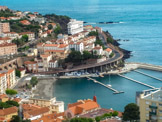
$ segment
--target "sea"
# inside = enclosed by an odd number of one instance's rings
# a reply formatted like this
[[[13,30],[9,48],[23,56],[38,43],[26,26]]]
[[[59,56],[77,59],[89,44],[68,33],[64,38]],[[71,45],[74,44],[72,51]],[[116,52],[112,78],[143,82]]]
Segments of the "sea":
[[[102,27],[104,31],[109,31],[115,39],[122,39],[119,42],[121,47],[127,50],[132,51],[132,56],[125,61],[130,62],[139,62],[153,64],[158,65],[162,65],[162,0],[58,0],[18,0],[0,0],[0,5],[5,5],[12,9],[17,10],[25,11],[38,12],[42,14],[47,14],[54,13],[60,15],[66,15],[78,20],[82,20],[94,26]],[[120,91],[124,91],[124,94],[118,94],[114,95],[113,92],[107,89],[84,78],[82,79],[77,79],[59,80],[54,83],[54,96],[56,96],[58,100],[64,100],[66,109],[67,104],[75,102],[79,99],[86,99],[91,98],[96,94],[98,102],[103,108],[112,108],[115,110],[123,111],[126,104],[131,103],[131,102],[135,103],[135,96],[137,91],[145,90],[149,88],[125,79],[118,76],[110,76],[111,82],[112,87]],[[162,87],[162,82],[155,80],[140,74],[133,71],[123,75],[133,78],[142,82],[147,83],[156,87]],[[162,79],[162,73],[153,71],[138,69],[144,72],[155,76]],[[96,79],[108,85],[109,79],[108,75],[103,78],[96,78]],[[100,22],[115,22],[112,24],[96,24]]]

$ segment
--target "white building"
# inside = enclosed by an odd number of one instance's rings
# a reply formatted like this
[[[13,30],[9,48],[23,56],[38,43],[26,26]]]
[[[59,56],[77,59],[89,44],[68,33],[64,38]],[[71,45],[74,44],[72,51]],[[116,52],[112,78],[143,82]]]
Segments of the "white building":
[[[69,23],[68,24],[68,34],[74,35],[75,34],[83,31],[83,21],[78,21],[74,19],[71,19]]]
[[[103,50],[102,46],[98,45],[93,49],[94,54],[99,55],[103,55]]]
[[[81,42],[70,42],[69,44],[69,48],[71,49],[75,49],[73,50],[78,51],[83,52],[84,50],[84,44]]]
[[[112,53],[112,49],[108,48],[104,50],[104,53],[107,58],[109,58],[110,54]]]

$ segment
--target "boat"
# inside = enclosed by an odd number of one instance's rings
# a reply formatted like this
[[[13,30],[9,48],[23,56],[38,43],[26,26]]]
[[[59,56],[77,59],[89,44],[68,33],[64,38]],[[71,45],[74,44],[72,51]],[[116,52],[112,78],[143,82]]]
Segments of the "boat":
[[[113,86],[110,84],[110,73],[109,75],[109,84],[106,85],[109,87]]]

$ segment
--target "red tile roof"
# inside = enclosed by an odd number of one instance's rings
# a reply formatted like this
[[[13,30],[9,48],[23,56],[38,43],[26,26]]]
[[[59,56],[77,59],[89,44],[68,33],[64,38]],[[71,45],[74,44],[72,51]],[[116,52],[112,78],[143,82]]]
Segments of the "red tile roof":
[[[14,107],[7,108],[5,109],[1,109],[0,112],[0,116],[4,116],[18,112],[18,108],[14,106]]]

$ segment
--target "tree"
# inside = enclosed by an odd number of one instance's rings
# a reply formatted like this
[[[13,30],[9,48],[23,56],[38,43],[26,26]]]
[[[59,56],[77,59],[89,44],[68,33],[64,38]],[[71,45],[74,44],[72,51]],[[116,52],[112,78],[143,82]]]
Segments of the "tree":
[[[58,24],[54,31],[54,32],[57,36],[60,32],[61,34],[61,28]]]
[[[140,114],[139,109],[139,108],[136,104],[132,103],[131,103],[127,105],[126,104],[125,109],[123,115],[123,120],[126,121],[130,121],[139,120],[140,119],[139,115]]]
[[[8,103],[6,104],[13,106],[19,107],[19,106],[18,102],[10,100],[5,102]]]
[[[98,32],[94,31],[91,32],[87,35],[90,36],[96,36],[97,37],[98,36]]]
[[[49,31],[50,30],[54,27],[50,24],[48,26]]]
[[[22,39],[24,42],[28,42],[28,38],[29,40],[28,35],[24,35],[23,34]]]
[[[118,116],[118,112],[116,111],[115,110],[112,114],[112,116]]]
[[[30,84],[34,87],[38,82],[38,81],[37,77],[32,77],[30,81]]]
[[[22,122],[22,120],[18,115],[14,115],[14,117],[13,115],[10,122]]]
[[[71,52],[65,60],[66,62],[79,63],[82,61],[82,53],[81,55],[80,51],[71,51]]]
[[[94,120],[90,118],[74,118],[69,121],[71,122],[94,122]]]
[[[21,76],[21,72],[20,71],[16,69],[16,73],[15,71],[16,76],[20,78]]]
[[[86,60],[91,58],[92,56],[92,54],[91,53],[87,51],[83,51],[83,60]]]
[[[12,89],[7,89],[6,92],[7,95],[16,95],[17,93],[17,91]]]
[[[12,106],[8,104],[5,102],[0,102],[0,109],[12,107]]]

